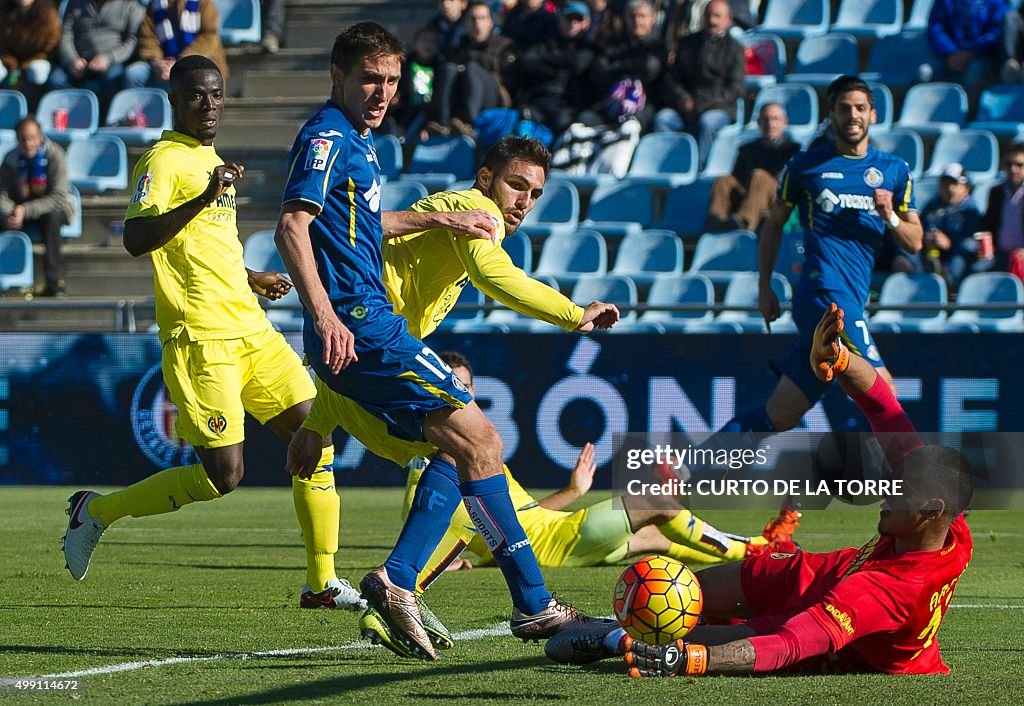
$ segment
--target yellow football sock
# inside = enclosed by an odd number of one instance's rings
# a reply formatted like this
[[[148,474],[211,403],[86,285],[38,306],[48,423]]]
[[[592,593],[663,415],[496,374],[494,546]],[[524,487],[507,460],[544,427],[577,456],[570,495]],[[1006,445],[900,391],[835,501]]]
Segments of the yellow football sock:
[[[126,516],[141,517],[172,512],[192,502],[212,500],[222,496],[209,479],[202,464],[167,469],[114,493],[97,497],[90,501],[88,508],[89,514],[99,520],[105,527]]]
[[[715,564],[727,561],[722,554],[706,552],[699,549],[689,547],[670,541],[669,548],[664,554],[685,564],[695,563],[704,564]]]
[[[334,558],[339,546],[340,500],[335,487],[333,470],[334,446],[324,447],[318,470],[308,480],[292,477],[293,501],[297,517],[302,531],[307,563],[306,581],[315,593],[325,589],[328,581],[336,577]]]
[[[746,544],[731,538],[702,520],[684,507],[672,520],[658,526],[659,531],[672,542],[694,548],[704,553],[720,556],[727,560],[743,559],[746,553]]]

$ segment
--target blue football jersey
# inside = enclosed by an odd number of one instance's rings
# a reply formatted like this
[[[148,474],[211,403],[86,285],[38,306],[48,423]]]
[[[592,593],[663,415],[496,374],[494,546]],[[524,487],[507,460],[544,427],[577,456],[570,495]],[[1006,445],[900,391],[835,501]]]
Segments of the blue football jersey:
[[[362,137],[335,104],[329,100],[299,131],[290,153],[290,168],[283,198],[284,203],[300,201],[312,204],[320,211],[310,225],[310,236],[319,276],[332,303],[344,322],[362,321],[370,315],[393,311],[382,281],[381,176],[371,134]]]
[[[796,206],[805,232],[805,262],[797,289],[797,293],[832,292],[866,303],[876,253],[886,235],[886,224],[875,210],[873,196],[875,189],[881,188],[893,192],[893,208],[902,213],[915,209],[912,178],[907,163],[898,157],[869,146],[867,154],[859,158],[840,155],[831,142],[792,156],[780,179],[778,197],[789,206]]]

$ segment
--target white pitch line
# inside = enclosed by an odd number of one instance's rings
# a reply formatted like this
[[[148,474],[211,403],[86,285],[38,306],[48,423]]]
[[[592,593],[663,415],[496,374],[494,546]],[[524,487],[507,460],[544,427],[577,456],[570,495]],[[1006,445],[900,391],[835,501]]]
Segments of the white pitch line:
[[[955,608],[968,609],[987,609],[1010,610],[1024,610],[1024,605],[1000,604],[953,604],[949,607]]]
[[[139,670],[146,668],[160,667],[186,663],[195,663],[225,660],[247,660],[311,654],[345,650],[375,647],[363,639],[334,646],[299,648],[291,648],[245,653],[224,653],[210,656],[178,657],[121,663],[106,666],[66,672],[32,676],[0,678],[0,688],[12,686],[15,682],[37,680],[56,680],[112,674]],[[454,640],[474,640],[500,636],[509,634],[509,623],[501,623],[491,627],[460,632],[452,634]]]

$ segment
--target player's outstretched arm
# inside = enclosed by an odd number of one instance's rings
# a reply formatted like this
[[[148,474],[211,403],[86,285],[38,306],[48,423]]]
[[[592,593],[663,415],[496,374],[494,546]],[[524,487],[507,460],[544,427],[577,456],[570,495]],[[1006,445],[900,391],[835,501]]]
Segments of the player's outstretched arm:
[[[198,196],[169,211],[156,216],[144,216],[128,219],[124,225],[123,244],[131,256],[138,257],[158,249],[169,242],[189,223],[201,212],[218,198],[235,182],[243,177],[244,169],[242,165],[233,163],[218,166],[214,170],[207,188]]]
[[[771,286],[772,275],[777,259],[781,241],[783,227],[788,220],[793,208],[780,199],[775,202],[760,235],[758,247],[758,261],[759,283],[758,306],[769,332],[771,323],[780,317],[781,309],[778,299]]]
[[[454,234],[474,239],[485,239],[495,243],[500,229],[497,218],[484,209],[473,209],[464,211],[435,212],[431,211],[382,211],[382,223],[385,240],[437,228],[449,230]]]
[[[304,306],[311,313],[317,333],[323,342],[323,363],[329,366],[332,372],[336,373],[351,363],[358,360],[355,350],[353,334],[339,319],[318,276],[309,235],[309,225],[318,213],[312,205],[301,201],[292,201],[284,204],[275,233],[275,242]]]
[[[567,485],[544,498],[537,503],[542,507],[553,510],[563,510],[572,503],[586,494],[591,488],[596,470],[595,451],[592,443],[587,442],[581,452]]]

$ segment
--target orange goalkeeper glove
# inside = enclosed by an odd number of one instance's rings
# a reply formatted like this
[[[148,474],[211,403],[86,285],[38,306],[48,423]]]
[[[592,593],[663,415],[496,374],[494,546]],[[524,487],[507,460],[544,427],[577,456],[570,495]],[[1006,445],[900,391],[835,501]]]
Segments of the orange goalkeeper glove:
[[[627,635],[624,640],[625,644],[624,660],[627,666],[629,676],[633,678],[652,677],[673,677],[681,675],[700,675],[706,672],[708,664],[708,651],[706,646],[692,643],[687,643],[680,639],[665,645],[648,645]]]
[[[844,312],[837,304],[831,303],[816,327],[810,354],[810,364],[817,378],[824,382],[831,382],[836,374],[841,374],[848,368],[850,360],[850,352],[848,348],[839,337],[844,328],[843,320]]]

